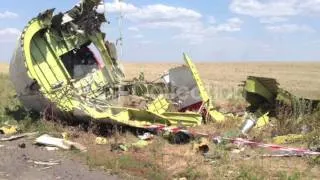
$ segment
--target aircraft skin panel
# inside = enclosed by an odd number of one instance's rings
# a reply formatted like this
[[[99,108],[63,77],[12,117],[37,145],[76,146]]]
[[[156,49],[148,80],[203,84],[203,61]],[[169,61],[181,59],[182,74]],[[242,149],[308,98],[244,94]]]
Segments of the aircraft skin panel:
[[[30,21],[23,31],[19,40],[17,48],[13,56],[10,67],[10,76],[16,90],[18,97],[27,109],[32,109],[41,112],[45,111],[50,107],[56,113],[66,117],[83,119],[83,117],[89,117],[88,119],[96,121],[108,121],[108,122],[128,125],[133,127],[144,128],[151,125],[159,124],[167,126],[173,126],[183,124],[187,126],[195,126],[201,124],[202,120],[202,115],[198,113],[185,113],[177,112],[173,113],[165,112],[161,114],[141,108],[113,107],[109,101],[113,100],[114,91],[119,91],[120,87],[120,81],[124,75],[114,55],[110,51],[111,48],[110,43],[105,41],[105,34],[94,29],[88,33],[80,33],[77,31],[71,30],[63,24],[51,24],[57,16],[53,16],[53,11],[49,10],[42,13],[37,17]],[[91,43],[96,47],[100,54],[101,58],[97,59],[88,47]],[[103,61],[103,66],[98,60]],[[82,75],[79,71],[83,71]]]
[[[63,70],[59,64],[60,60],[61,61],[54,53],[56,52],[51,51],[50,48],[50,44],[47,43],[43,38],[39,37],[35,39],[34,38],[34,43],[36,46],[35,51],[39,51],[39,52],[43,59],[42,58],[42,63],[46,63],[50,69],[50,70],[53,74],[53,75],[52,79],[56,80],[52,82],[55,82],[64,81],[64,83],[67,83],[68,80]],[[38,35],[41,36],[41,34]]]

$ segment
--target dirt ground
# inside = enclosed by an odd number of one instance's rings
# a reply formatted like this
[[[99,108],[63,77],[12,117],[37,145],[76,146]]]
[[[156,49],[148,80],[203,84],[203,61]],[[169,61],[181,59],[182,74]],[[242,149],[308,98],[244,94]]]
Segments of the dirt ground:
[[[25,139],[21,139],[15,141],[0,143],[0,180],[55,180],[63,180],[68,179],[85,180],[89,179],[100,180],[107,180],[105,179],[116,180],[120,178],[113,176],[108,174],[102,170],[92,170],[83,162],[75,155],[70,152],[56,151],[49,151],[41,147],[32,144],[32,140]],[[56,161],[60,164],[51,166],[41,165],[37,165],[32,161]],[[25,148],[18,147],[23,143],[25,144]]]

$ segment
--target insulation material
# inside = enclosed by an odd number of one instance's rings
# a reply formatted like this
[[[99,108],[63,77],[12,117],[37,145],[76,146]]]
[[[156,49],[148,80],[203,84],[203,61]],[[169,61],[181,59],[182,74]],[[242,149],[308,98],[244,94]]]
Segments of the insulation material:
[[[181,66],[181,67],[174,68],[169,70],[169,76],[170,77],[165,79],[167,80],[169,79],[169,83],[172,88],[173,88],[174,92],[179,100],[180,108],[182,109],[202,101],[195,80],[194,80],[189,68],[185,66]]]

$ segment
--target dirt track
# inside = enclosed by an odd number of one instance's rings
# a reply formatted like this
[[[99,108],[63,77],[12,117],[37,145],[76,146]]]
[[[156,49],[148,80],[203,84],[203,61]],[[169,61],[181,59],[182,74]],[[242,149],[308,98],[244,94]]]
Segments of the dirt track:
[[[22,139],[16,141],[0,143],[0,180],[56,180],[58,179],[63,180],[67,179],[84,180],[90,179],[99,180],[115,180],[119,179],[118,177],[109,175],[102,170],[92,170],[87,166],[80,159],[75,156],[70,155],[70,152],[52,151],[48,151],[41,147],[32,144],[31,140]],[[37,165],[32,161],[57,161],[62,162],[58,165],[54,165],[50,167],[42,165]],[[21,149],[18,144],[25,143],[26,147]]]

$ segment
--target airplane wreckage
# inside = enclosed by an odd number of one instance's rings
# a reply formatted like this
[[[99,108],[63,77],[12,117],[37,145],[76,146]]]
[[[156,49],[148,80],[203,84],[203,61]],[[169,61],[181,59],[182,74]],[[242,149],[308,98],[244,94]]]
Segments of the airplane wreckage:
[[[190,127],[200,125],[209,121],[221,122],[226,118],[223,114],[214,109],[210,97],[206,91],[195,66],[189,57],[184,54],[185,65],[171,69],[159,79],[159,82],[145,82],[143,75],[133,81],[124,81],[124,73],[119,64],[115,44],[106,40],[106,34],[101,31],[101,24],[107,22],[101,0],[85,0],[67,12],[54,15],[54,9],[50,9],[40,14],[29,22],[22,32],[18,45],[12,59],[10,67],[10,76],[20,100],[27,109],[32,109],[42,113],[49,107],[63,118],[70,118],[80,120],[89,120],[129,126],[139,128],[147,128],[154,125],[169,127],[179,126]],[[251,103],[249,111],[259,117],[268,112],[273,111],[278,92],[275,80],[253,77],[249,77],[244,86],[246,100]],[[316,107],[317,102],[312,102],[312,107]],[[92,51],[92,47],[96,48],[97,52]],[[286,96],[282,99],[290,99]]]
[[[101,24],[107,22],[104,13],[98,13],[99,6],[104,5],[97,1],[86,0],[66,13],[53,14],[54,9],[47,10],[30,21],[23,31],[19,40],[19,44],[12,59],[10,67],[10,74],[19,98],[26,108],[42,112],[49,106],[56,112],[66,118],[86,119],[121,124],[140,128],[144,128],[154,124],[159,124],[167,126],[172,126],[180,123],[186,126],[192,126],[199,125],[203,122],[204,118],[209,119],[223,120],[223,115],[214,110],[209,97],[204,88],[194,64],[187,55],[184,56],[187,65],[171,69],[163,77],[163,81],[158,83],[148,83],[141,79],[130,82],[123,81],[125,76],[118,62],[115,45],[105,40],[106,34],[100,31]],[[140,104],[125,105],[124,100],[134,97]],[[97,57],[89,47],[94,46],[98,51]],[[170,98],[163,98],[169,94],[173,95]],[[197,110],[194,113],[188,110]]]

